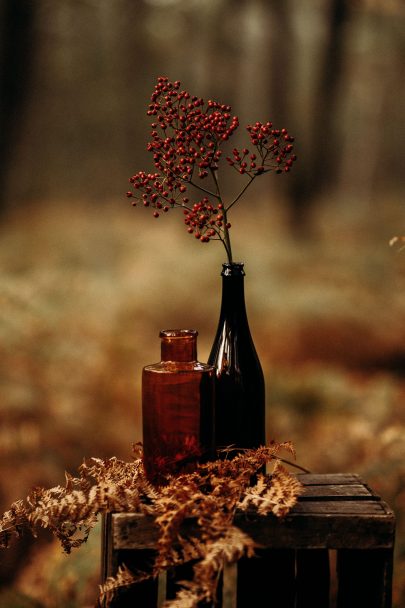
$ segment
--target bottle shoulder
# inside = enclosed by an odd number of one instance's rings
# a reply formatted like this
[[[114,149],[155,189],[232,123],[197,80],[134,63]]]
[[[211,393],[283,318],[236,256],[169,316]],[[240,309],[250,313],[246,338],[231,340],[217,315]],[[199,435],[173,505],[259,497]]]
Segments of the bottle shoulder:
[[[236,370],[249,369],[256,369],[261,371],[261,366],[252,336],[249,329],[248,325],[242,327],[225,321],[219,324],[209,357],[208,362],[213,364],[217,368],[224,368]]]
[[[216,332],[213,346],[223,343],[227,343],[230,348],[240,350],[255,351],[253,339],[247,319],[242,323],[238,322],[238,319],[224,316],[220,318]]]
[[[194,372],[203,373],[214,372],[214,367],[211,365],[199,362],[200,361],[186,362],[162,361],[148,365],[143,368],[143,373],[155,373],[168,374],[179,373],[177,374]]]

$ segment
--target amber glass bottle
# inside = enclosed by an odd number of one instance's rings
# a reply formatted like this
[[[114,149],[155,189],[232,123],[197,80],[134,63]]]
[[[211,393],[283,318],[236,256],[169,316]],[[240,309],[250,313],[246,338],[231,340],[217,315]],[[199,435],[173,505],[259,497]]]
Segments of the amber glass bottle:
[[[149,480],[156,484],[163,483],[165,475],[191,470],[196,462],[212,457],[214,448],[214,390],[215,372],[214,367],[197,361],[197,338],[198,332],[194,330],[178,329],[161,331],[161,362],[143,368],[142,381],[142,402],[144,465]]]
[[[216,406],[215,419],[216,447],[222,447],[232,445],[243,448],[254,448],[265,444],[265,395],[264,378],[261,366],[250,332],[245,305],[244,288],[244,265],[240,263],[225,263],[222,272],[222,301],[218,327],[208,362],[216,368]]]

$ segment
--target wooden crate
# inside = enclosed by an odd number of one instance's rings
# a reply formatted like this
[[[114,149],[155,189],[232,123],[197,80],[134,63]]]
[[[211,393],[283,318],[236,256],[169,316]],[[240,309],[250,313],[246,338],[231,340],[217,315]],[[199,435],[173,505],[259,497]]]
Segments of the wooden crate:
[[[237,513],[235,523],[261,545],[257,557],[240,560],[235,577],[233,605],[239,608],[273,607],[296,608],[385,608],[391,607],[393,555],[395,528],[395,517],[389,506],[355,474],[304,474],[298,476],[305,489],[297,504],[285,519],[279,520],[272,516],[261,517],[256,514]],[[131,569],[142,569],[153,560],[156,531],[151,520],[143,516],[127,513],[117,513],[105,517],[103,547],[102,578],[113,575],[122,562]],[[157,608],[157,581],[148,581],[134,586],[114,602],[114,608],[132,605],[144,608]],[[174,590],[169,585],[169,596]]]

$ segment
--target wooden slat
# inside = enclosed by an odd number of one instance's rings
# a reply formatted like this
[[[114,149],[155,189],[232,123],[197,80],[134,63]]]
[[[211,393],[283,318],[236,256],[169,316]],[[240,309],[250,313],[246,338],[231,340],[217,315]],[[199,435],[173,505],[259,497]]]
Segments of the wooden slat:
[[[115,519],[118,516],[124,514],[108,514],[104,515],[102,524],[103,526],[102,547],[101,580],[103,583],[109,576],[115,576],[119,565],[124,564],[132,571],[144,570],[153,563],[156,551],[143,547],[132,550],[127,550],[127,548],[117,548],[114,541]],[[156,608],[157,604],[158,590],[158,583],[157,579],[150,579],[125,589],[118,592],[116,597],[110,602],[110,608],[119,608],[125,605],[140,605],[144,608]],[[128,520],[139,522],[139,517],[134,519],[134,513]],[[131,531],[137,528],[132,525]],[[150,540],[148,546],[151,546]]]
[[[384,509],[379,501],[369,500],[371,501],[359,500],[326,500],[313,500],[299,501],[288,516],[290,517],[296,514],[304,514],[312,515],[316,514],[320,516],[341,515],[362,515],[365,517],[373,515],[385,515]]]
[[[111,520],[111,514],[109,513],[102,516],[102,536],[101,559],[101,583],[104,583],[107,578],[113,570],[113,566],[112,562],[113,556],[112,545]]]
[[[112,515],[112,526],[113,550],[126,549],[147,549],[154,546],[158,538],[158,530],[154,522],[153,517],[134,513],[116,513]]]
[[[252,536],[260,545],[278,548],[282,547],[301,548],[367,548],[371,547],[380,548],[392,546],[395,526],[394,517],[386,514],[379,502],[368,505],[366,513],[359,506],[364,506],[364,502],[357,503],[357,510],[355,505],[347,505],[343,502],[339,503],[344,511],[337,511],[335,504],[323,503],[324,509],[320,512],[318,503],[312,505],[308,502],[304,506],[309,507],[300,511],[300,506],[282,521],[272,517],[261,517],[249,518],[244,514],[238,514],[235,519],[235,524]],[[131,525],[132,514],[114,514],[113,519],[113,549],[142,549],[153,547],[157,539],[157,529],[151,527],[150,522],[145,522],[145,529],[142,531],[142,522],[136,517],[138,535],[128,535],[128,530],[134,529]]]
[[[315,485],[331,485],[335,484],[339,485],[346,484],[361,484],[363,483],[361,479],[358,475],[349,473],[339,474],[341,473],[331,474],[311,474],[303,473],[296,475],[297,477],[304,486]]]
[[[357,500],[370,499],[374,498],[373,494],[370,491],[364,484],[339,484],[333,485],[330,484],[326,485],[313,485],[305,486],[303,494],[300,497],[300,501],[311,499],[315,498],[319,500],[326,500],[332,498],[335,500],[347,500],[351,499]]]
[[[311,514],[305,513],[288,516],[284,521],[279,521],[272,517],[251,519],[236,517],[235,524],[245,531],[259,544],[276,548],[284,547],[299,548],[326,548],[330,549],[351,548],[392,548],[394,535],[395,521],[384,513],[364,516],[360,513],[333,514]]]

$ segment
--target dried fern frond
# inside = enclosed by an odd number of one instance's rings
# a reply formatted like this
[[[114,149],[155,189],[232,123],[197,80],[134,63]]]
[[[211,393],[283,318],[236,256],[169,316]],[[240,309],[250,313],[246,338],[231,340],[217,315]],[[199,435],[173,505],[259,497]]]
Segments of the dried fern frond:
[[[294,477],[283,467],[277,460],[272,473],[270,476],[259,475],[256,485],[248,488],[238,506],[242,510],[255,509],[260,515],[268,515],[270,512],[278,517],[284,517],[295,504],[301,489],[301,485],[298,480]]]
[[[118,589],[122,590],[135,584],[141,582],[150,578],[150,574],[141,572],[134,574],[124,563],[118,567],[117,574],[113,577],[108,577],[103,584],[99,586],[100,592],[98,600],[98,606],[101,608],[107,608],[116,595]]]
[[[27,524],[26,510],[23,501],[21,500],[15,502],[11,505],[9,510],[5,512],[0,520],[0,548],[7,548],[13,538],[19,538]]]
[[[254,541],[233,524],[236,510],[253,510],[261,514],[273,514],[278,517],[283,517],[294,504],[301,489],[300,483],[280,463],[280,452],[286,451],[294,455],[293,446],[288,442],[282,444],[274,443],[257,449],[241,450],[227,449],[220,459],[197,466],[194,472],[167,477],[165,485],[158,488],[152,486],[146,479],[139,446],[135,446],[134,453],[136,457],[132,462],[124,462],[114,457],[109,459],[90,458],[81,464],[77,478],[67,473],[65,486],[57,486],[50,489],[34,488],[25,501],[16,501],[0,520],[0,546],[7,547],[12,538],[20,536],[24,528],[34,533],[38,527],[48,527],[60,541],[66,553],[85,542],[100,513],[115,512],[128,512],[152,515],[158,528],[157,557],[149,572],[133,573],[122,565],[116,576],[109,578],[100,589],[100,606],[107,606],[118,590],[150,577],[155,577],[168,568],[191,560],[195,561],[193,581],[185,582],[174,600],[166,605],[175,608],[193,608],[200,600],[214,598],[218,577],[225,564],[253,554]],[[264,464],[274,461],[273,473],[266,477],[261,474]]]
[[[65,551],[69,553],[71,549],[79,546],[86,541],[90,531],[95,524],[98,514],[113,511],[127,511],[143,513],[155,512],[152,505],[157,496],[156,491],[148,482],[144,473],[141,460],[128,463],[114,457],[107,460],[92,458],[82,464],[79,468],[79,478],[66,473],[66,485],[47,489],[34,487],[25,501],[18,501],[5,513],[0,521],[0,547],[7,547],[13,537],[18,537],[25,528],[33,533],[38,527],[49,528],[60,541]]]
[[[204,556],[194,567],[194,578],[188,585],[189,589],[194,591],[195,596],[202,600],[210,601],[215,597],[219,575],[223,570],[226,564],[235,562],[245,555],[251,557],[254,553],[255,543],[250,537],[235,526],[229,526],[223,530],[222,534],[214,540],[206,542],[204,549]]]

